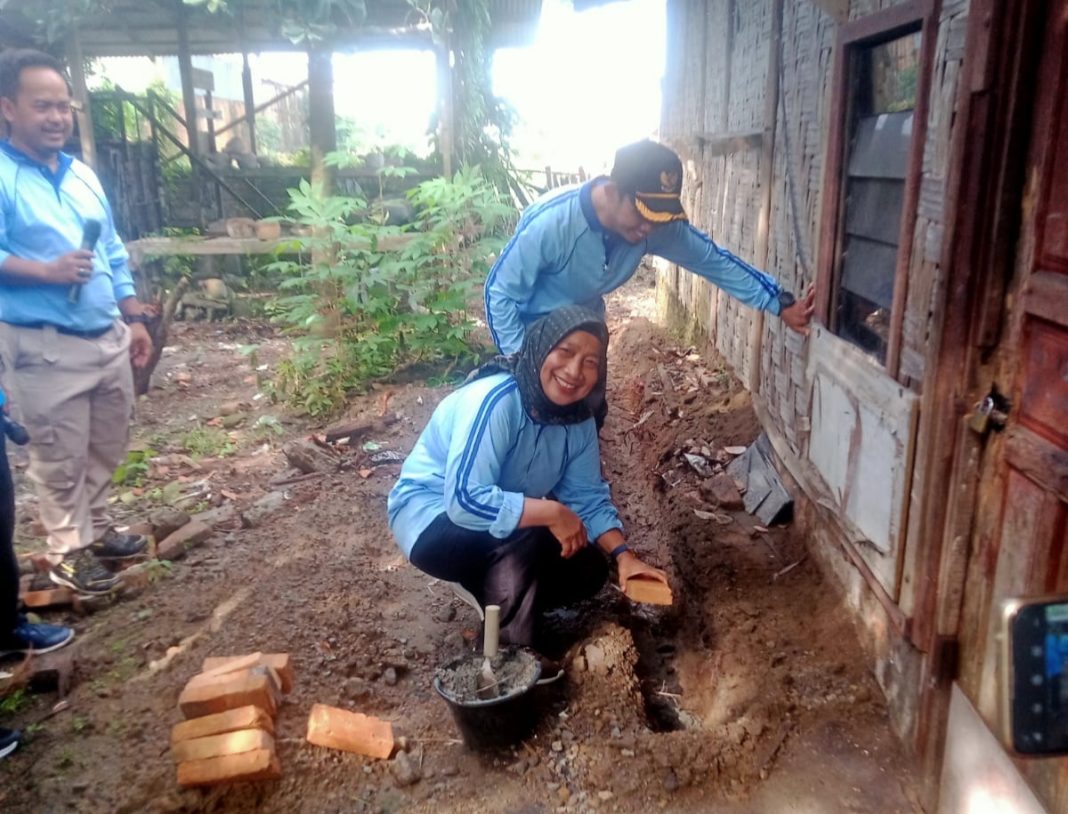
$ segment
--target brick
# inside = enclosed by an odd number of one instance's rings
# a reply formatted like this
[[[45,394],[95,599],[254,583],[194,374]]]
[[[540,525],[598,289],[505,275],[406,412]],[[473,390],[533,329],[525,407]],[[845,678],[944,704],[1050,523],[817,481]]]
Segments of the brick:
[[[627,580],[624,586],[624,594],[634,602],[650,604],[671,605],[673,601],[673,595],[669,585],[648,577],[636,576]]]
[[[21,597],[23,604],[28,608],[40,608],[73,604],[75,592],[65,586],[52,589],[24,592]]]
[[[185,787],[199,786],[238,781],[276,779],[281,776],[280,764],[273,749],[260,749],[241,754],[216,757],[179,763],[177,769],[177,780],[180,786]]]
[[[71,687],[75,664],[73,651],[69,648],[43,655],[33,657],[30,662],[30,670],[29,683],[30,689],[35,692],[56,692],[61,699],[67,697]]]
[[[187,740],[198,739],[239,730],[252,729],[260,729],[272,735],[274,731],[273,720],[269,714],[261,708],[251,705],[241,707],[181,722],[173,727],[171,735],[172,744]]]
[[[186,718],[195,718],[253,704],[273,716],[277,708],[277,691],[274,678],[260,667],[253,671],[220,677],[216,680],[185,687],[179,698],[179,708]]]
[[[271,667],[264,665],[243,668],[225,673],[203,673],[193,676],[187,683],[185,689],[192,689],[201,690],[211,687],[227,686],[239,679],[247,679],[259,675],[267,675],[270,679],[274,690],[281,692],[281,682],[279,676]]]
[[[314,704],[308,722],[307,741],[313,744],[382,759],[389,759],[394,747],[394,736],[391,722],[365,715],[321,704]]]
[[[201,544],[211,533],[211,528],[205,524],[195,521],[191,521],[170,534],[157,545],[157,557],[161,559],[172,560],[180,559],[189,550]]]
[[[206,737],[180,741],[172,745],[172,751],[175,761],[179,763],[205,759],[227,755],[235,755],[262,749],[274,750],[274,737],[261,729],[246,729]]]
[[[292,690],[294,683],[294,674],[289,653],[272,653],[268,654],[256,653],[249,655],[258,656],[255,666],[266,665],[274,669],[278,675],[283,693],[288,693]],[[251,665],[241,664],[226,669],[228,665],[248,658],[248,656],[227,656],[223,657],[206,657],[202,666],[203,672],[216,674],[229,671]]]
[[[248,669],[261,665],[262,653],[257,652],[245,655],[225,658],[221,662],[207,666],[207,658],[202,669],[201,676],[217,676]]]

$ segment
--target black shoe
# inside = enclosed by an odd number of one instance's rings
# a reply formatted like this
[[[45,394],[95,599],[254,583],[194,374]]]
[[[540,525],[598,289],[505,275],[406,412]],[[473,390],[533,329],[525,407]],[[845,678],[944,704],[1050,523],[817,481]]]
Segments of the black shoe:
[[[119,533],[114,528],[109,528],[102,538],[92,543],[89,548],[96,557],[102,559],[127,559],[137,557],[142,555],[147,544],[147,539],[142,535],[135,535]]]
[[[39,623],[31,623],[20,617],[19,623],[9,635],[0,638],[0,656],[9,655],[13,653],[32,653],[38,655],[49,653],[62,648],[74,638],[74,631],[70,627]]]
[[[19,746],[21,735],[20,731],[3,728],[0,728],[0,758],[5,757],[13,752]]]
[[[119,577],[108,571],[89,550],[80,550],[69,555],[58,565],[53,567],[50,572],[51,581],[59,585],[68,587],[80,593],[91,594],[107,594],[119,584]]]

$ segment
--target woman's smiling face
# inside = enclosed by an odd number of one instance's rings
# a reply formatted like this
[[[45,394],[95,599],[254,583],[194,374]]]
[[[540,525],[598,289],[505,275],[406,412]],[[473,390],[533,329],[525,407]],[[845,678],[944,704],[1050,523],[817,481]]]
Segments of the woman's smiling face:
[[[602,350],[600,338],[583,330],[576,330],[569,334],[550,351],[540,369],[540,383],[545,396],[557,406],[568,406],[585,399],[599,380]]]

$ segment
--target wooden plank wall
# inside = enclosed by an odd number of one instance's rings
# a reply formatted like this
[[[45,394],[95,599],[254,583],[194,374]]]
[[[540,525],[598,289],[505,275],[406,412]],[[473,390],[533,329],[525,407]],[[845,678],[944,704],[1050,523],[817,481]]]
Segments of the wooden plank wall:
[[[853,20],[898,4],[887,0],[854,0],[848,3],[784,0],[781,42],[782,69],[774,145],[764,145],[759,138],[738,139],[732,148],[712,147],[716,136],[750,134],[763,129],[773,0],[668,0],[668,42],[672,44],[665,79],[661,138],[679,151],[687,168],[683,192],[692,221],[730,251],[775,275],[787,288],[800,293],[815,279],[823,178],[832,96],[833,67],[840,16]],[[920,394],[943,296],[939,262],[945,220],[944,201],[957,90],[961,71],[968,0],[941,0],[926,138],[903,325],[901,384]],[[899,596],[900,610],[883,605],[886,616],[875,615],[867,580],[845,550],[848,533],[817,507],[802,508],[800,522],[810,524],[821,559],[842,583],[849,601],[870,628],[876,671],[891,703],[896,729],[906,739],[912,732],[918,700],[916,672],[921,654],[909,645],[907,620],[915,606],[917,575],[923,566],[915,521],[926,484],[913,477]],[[813,480],[807,462],[812,386],[806,366],[807,344],[772,317],[764,321],[754,402],[782,457],[799,481]],[[744,382],[751,368],[750,311],[688,272],[661,265],[657,294],[666,317],[709,339]],[[755,258],[757,225],[762,198],[760,165],[769,153],[774,156],[767,258]],[[915,461],[923,459],[925,434],[921,414]],[[803,483],[808,494],[819,493],[821,486]]]

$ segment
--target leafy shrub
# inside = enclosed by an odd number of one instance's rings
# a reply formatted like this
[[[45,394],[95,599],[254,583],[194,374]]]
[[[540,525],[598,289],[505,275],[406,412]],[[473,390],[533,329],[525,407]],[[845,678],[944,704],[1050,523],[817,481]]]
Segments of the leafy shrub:
[[[466,312],[515,218],[514,207],[504,202],[476,168],[463,169],[452,179],[431,179],[408,192],[416,213],[415,223],[401,227],[385,225],[371,215],[367,201],[354,197],[325,195],[305,181],[291,193],[290,211],[308,235],[297,239],[302,261],[278,260],[271,268],[283,273],[282,296],[272,310],[296,335],[293,356],[279,365],[274,383],[275,393],[291,405],[313,415],[329,414],[342,406],[349,393],[408,364],[471,360],[476,355],[469,338],[475,323]]]

